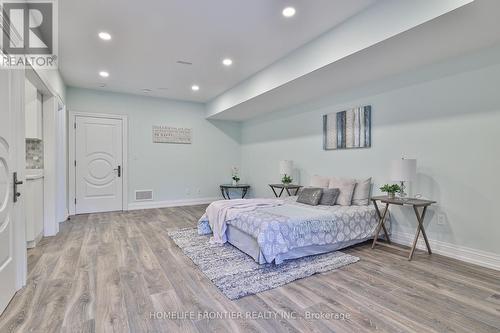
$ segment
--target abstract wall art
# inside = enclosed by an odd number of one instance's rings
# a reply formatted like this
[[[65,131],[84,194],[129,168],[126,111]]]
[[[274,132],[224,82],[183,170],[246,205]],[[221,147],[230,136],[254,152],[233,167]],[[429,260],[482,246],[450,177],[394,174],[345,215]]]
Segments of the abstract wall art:
[[[344,111],[323,115],[323,146],[324,150],[334,150],[358,148],[367,148],[371,147],[371,106],[362,106]]]

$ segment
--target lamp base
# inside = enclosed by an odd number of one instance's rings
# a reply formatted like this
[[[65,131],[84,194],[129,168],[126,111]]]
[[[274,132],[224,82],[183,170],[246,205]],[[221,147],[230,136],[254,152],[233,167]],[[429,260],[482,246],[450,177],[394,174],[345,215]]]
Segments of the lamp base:
[[[404,185],[404,181],[402,181],[400,185],[401,190],[400,191],[398,194],[398,196],[402,199],[406,198],[407,197],[407,193],[405,192],[406,188],[405,183]]]

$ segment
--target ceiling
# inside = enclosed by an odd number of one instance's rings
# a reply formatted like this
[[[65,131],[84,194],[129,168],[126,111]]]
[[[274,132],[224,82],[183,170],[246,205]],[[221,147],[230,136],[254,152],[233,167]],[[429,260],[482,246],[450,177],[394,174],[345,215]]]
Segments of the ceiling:
[[[409,80],[435,78],[435,75],[443,75],[443,71],[448,74],[471,67],[470,61],[475,66],[487,66],[492,63],[500,63],[500,21],[497,16],[500,11],[500,0],[476,0],[445,14],[385,40],[289,81],[280,81],[277,87],[255,94],[242,92],[236,87],[217,98],[227,96],[228,102],[211,110],[212,102],[208,104],[207,116],[212,119],[239,121],[245,121],[261,115],[283,110],[317,107],[324,100],[330,100],[356,90],[367,89],[371,91],[384,88],[383,82],[394,80],[400,84]],[[298,64],[288,61],[283,71],[288,73]],[[277,76],[278,71],[274,71],[273,75],[265,74],[266,81]],[[401,79],[406,72],[412,75]],[[268,72],[273,68],[269,67],[262,72]],[[260,85],[252,84],[250,93],[254,87]],[[361,29],[356,25],[356,33]],[[443,64],[438,69],[437,64]],[[308,54],[314,53],[310,49]],[[311,42],[308,47],[313,46]]]
[[[109,91],[137,94],[200,102],[207,102],[325,32],[352,16],[362,11],[378,0],[213,0],[146,0],[142,1],[120,0],[67,0],[59,2],[59,45],[60,71],[67,85]],[[298,13],[292,18],[285,18],[280,14],[286,6],[294,6]],[[112,34],[112,40],[107,42],[100,40],[97,35],[101,30]],[[222,66],[221,62],[227,56],[235,62],[229,67]],[[97,74],[104,69],[111,75],[104,80]],[[194,92],[190,89],[193,84],[199,85],[201,90]],[[193,63],[188,65],[177,64],[179,60]],[[142,89],[152,89],[145,94]]]

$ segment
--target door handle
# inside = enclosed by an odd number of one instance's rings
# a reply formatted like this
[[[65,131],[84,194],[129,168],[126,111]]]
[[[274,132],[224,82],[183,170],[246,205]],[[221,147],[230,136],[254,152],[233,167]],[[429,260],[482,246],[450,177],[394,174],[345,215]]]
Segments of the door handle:
[[[18,200],[18,197],[22,196],[20,195],[22,194],[18,192],[18,185],[22,185],[23,183],[23,181],[18,181],[17,174],[17,172],[14,172],[13,175],[13,200],[15,204]]]
[[[118,167],[113,170],[118,172],[117,173],[118,177],[121,177],[121,167],[119,164]]]

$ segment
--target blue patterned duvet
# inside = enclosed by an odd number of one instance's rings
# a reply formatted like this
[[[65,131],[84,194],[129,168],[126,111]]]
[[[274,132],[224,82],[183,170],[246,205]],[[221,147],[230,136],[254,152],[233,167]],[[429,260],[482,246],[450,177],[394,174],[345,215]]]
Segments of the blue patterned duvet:
[[[257,209],[253,211],[240,213],[232,220],[226,223],[255,238],[267,262],[272,262],[277,256],[293,249],[314,245],[322,245],[369,239],[374,234],[378,219],[374,206],[311,206],[295,202],[296,197],[289,197],[283,206]],[[207,220],[200,220],[198,226],[198,234],[210,234],[211,230]],[[388,220],[385,225],[390,229],[390,221]]]

